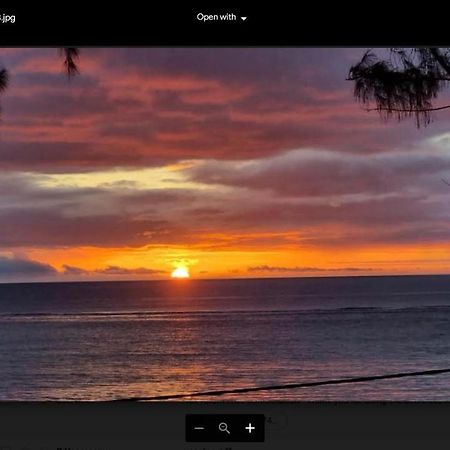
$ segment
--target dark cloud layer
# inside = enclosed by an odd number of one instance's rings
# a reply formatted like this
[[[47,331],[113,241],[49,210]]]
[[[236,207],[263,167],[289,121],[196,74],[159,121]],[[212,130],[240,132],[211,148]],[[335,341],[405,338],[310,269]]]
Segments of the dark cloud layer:
[[[272,164],[264,160],[249,161],[247,174],[233,163],[205,163],[198,172],[186,169],[197,181],[235,184],[227,191],[184,189],[134,189],[132,184],[123,182],[96,188],[43,188],[33,183],[33,179],[23,175],[0,176],[0,246],[4,248],[80,246],[113,247],[139,247],[147,245],[195,245],[199,248],[225,248],[229,246],[256,247],[288,244],[299,245],[354,245],[364,243],[402,243],[439,242],[448,236],[448,186],[440,180],[440,170],[449,163],[442,157],[414,159],[391,157],[397,166],[385,167],[380,163],[378,172],[365,160],[352,161],[347,168],[336,161],[336,174],[320,156],[304,164],[313,165],[318,173],[329,173],[328,181],[318,180],[303,167],[301,162],[280,157],[280,161]],[[297,242],[289,242],[281,233],[298,230]],[[365,180],[358,185],[357,179],[362,175]],[[282,168],[287,169],[284,178]]]
[[[166,274],[167,272],[163,270],[159,270],[147,268],[125,268],[118,266],[113,266],[111,265],[104,268],[90,271],[81,268],[68,265],[63,265],[63,275],[73,275],[77,276],[90,275],[110,275],[114,276],[121,275],[140,275],[145,276]]]
[[[30,277],[52,275],[56,274],[56,270],[49,265],[34,261],[15,257],[8,257],[0,256],[0,277],[12,277],[19,276]]]
[[[320,150],[301,150],[286,153],[273,157],[250,161],[246,163],[238,162],[209,161],[188,171],[193,180],[210,184],[221,184],[229,186],[271,190],[283,196],[309,197],[329,195],[391,193],[404,189],[416,188],[442,192],[444,187],[441,178],[442,174],[450,171],[450,155],[441,153],[412,153],[400,152],[392,154],[374,155],[351,155]]]
[[[218,159],[241,159],[274,155],[281,151],[307,147],[324,147],[333,150],[370,153],[388,151],[393,147],[413,145],[414,141],[446,128],[442,121],[419,133],[408,123],[384,123],[374,114],[365,113],[353,99],[351,82],[346,81],[349,67],[363,54],[364,49],[87,49],[83,50],[81,75],[68,82],[62,74],[53,49],[17,50],[6,54],[4,59],[11,72],[11,85],[2,99],[2,144],[0,148],[0,167],[7,170],[43,170],[55,172],[72,172],[97,167],[151,166],[184,159],[211,157]]]
[[[367,268],[346,267],[342,268],[332,268],[310,267],[303,267],[299,266],[287,267],[279,266],[261,265],[259,266],[252,266],[247,268],[247,272],[269,272],[282,273],[297,272],[302,273],[309,272],[363,272],[370,271],[373,269]]]

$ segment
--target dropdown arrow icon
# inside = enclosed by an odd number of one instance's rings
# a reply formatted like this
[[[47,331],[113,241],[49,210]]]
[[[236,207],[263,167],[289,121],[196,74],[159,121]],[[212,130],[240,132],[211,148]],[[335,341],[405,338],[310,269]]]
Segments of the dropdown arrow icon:
[[[244,22],[247,18],[246,15],[245,17],[241,17],[241,18]]]

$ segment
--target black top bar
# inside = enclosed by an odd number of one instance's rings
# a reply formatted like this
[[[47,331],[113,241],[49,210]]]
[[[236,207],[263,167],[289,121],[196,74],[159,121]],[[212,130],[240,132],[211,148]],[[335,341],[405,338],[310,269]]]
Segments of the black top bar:
[[[425,15],[419,16],[412,7],[407,10],[390,6],[388,10],[377,2],[370,9],[368,4],[351,7],[340,2],[332,6],[320,1],[313,5],[298,3],[296,8],[275,2],[268,6],[243,6],[215,7],[211,1],[208,6],[177,6],[175,2],[160,4],[144,2],[137,6],[129,2],[95,9],[93,3],[63,2],[55,6],[37,4],[32,6],[0,6],[0,46],[78,46],[300,46],[357,46],[366,47],[381,46],[447,46],[450,42],[445,14],[434,14],[432,20]]]

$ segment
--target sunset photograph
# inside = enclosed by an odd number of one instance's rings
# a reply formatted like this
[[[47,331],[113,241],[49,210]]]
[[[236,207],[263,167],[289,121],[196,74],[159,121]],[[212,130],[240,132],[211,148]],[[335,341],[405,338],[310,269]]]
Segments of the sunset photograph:
[[[154,48],[0,48],[0,397],[0,401],[206,400],[245,401],[450,400],[450,87],[450,49],[281,48]]]

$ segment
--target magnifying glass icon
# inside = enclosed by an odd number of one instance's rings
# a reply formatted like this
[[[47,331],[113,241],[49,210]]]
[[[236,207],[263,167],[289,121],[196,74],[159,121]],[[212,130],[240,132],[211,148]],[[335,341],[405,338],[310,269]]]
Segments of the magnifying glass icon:
[[[231,433],[229,432],[227,423],[223,422],[222,421],[219,425],[219,431],[228,433],[229,434]]]

